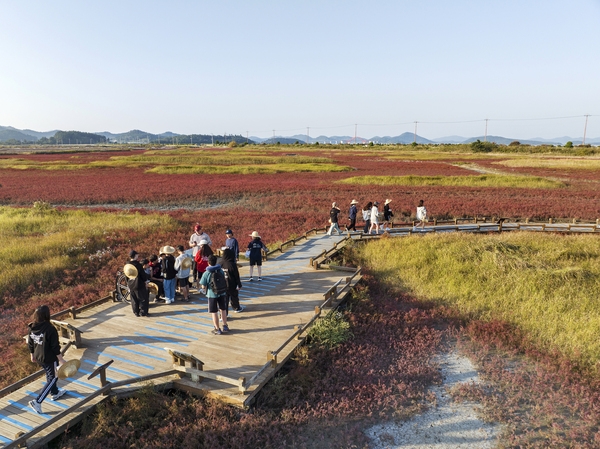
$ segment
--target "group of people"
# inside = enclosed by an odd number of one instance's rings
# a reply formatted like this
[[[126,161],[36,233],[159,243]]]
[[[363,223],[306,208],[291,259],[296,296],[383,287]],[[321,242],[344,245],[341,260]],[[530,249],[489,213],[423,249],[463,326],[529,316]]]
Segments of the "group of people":
[[[189,247],[186,251],[182,245],[174,247],[168,245],[161,248],[158,255],[154,255],[147,259],[141,260],[136,250],[130,250],[130,259],[124,268],[131,297],[131,303],[134,316],[148,317],[149,299],[150,295],[149,287],[154,289],[155,296],[154,303],[164,299],[166,304],[172,304],[175,300],[177,287],[182,297],[182,301],[189,301],[190,287],[195,287],[207,295],[209,312],[212,316],[214,326],[213,333],[218,335],[229,332],[227,317],[230,304],[234,312],[238,313],[244,310],[244,306],[239,303],[239,290],[243,287],[238,267],[239,255],[239,243],[229,228],[225,233],[226,237],[224,246],[220,248],[220,259],[211,248],[212,241],[209,235],[202,231],[201,224],[196,224],[189,240]],[[250,271],[248,281],[254,281],[253,272],[257,266],[258,281],[262,281],[262,266],[263,252],[268,250],[257,231],[253,231],[245,254],[250,264]],[[223,321],[223,329],[219,325],[219,321]],[[225,282],[218,285],[222,277]]]
[[[368,234],[389,231],[394,214],[393,213],[390,206],[392,199],[386,199],[383,208],[383,213],[379,209],[380,204],[378,201],[366,203],[362,211],[362,217],[364,222],[363,233]],[[333,201],[329,219],[330,227],[326,235],[332,235],[334,231],[339,235],[343,234],[339,226],[339,215],[341,211],[337,203]],[[350,204],[348,215],[348,223],[345,227],[345,231],[356,231],[356,224],[358,213],[357,205],[359,204],[357,200],[353,199]],[[423,200],[420,200],[416,211],[416,216],[419,221],[416,226],[424,227],[427,221],[427,213]]]

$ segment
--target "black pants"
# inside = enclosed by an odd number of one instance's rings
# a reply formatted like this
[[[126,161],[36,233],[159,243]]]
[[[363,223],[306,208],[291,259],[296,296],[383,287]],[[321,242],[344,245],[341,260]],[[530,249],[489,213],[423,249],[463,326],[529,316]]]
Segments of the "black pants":
[[[369,232],[369,229],[371,225],[371,221],[370,219],[365,221],[364,229],[363,231],[365,234]]]
[[[237,289],[238,288],[230,290],[227,290],[227,299],[228,309],[229,307],[229,303],[231,303],[231,305],[234,310],[238,310],[240,308],[239,297],[239,293]]]
[[[346,226],[346,230],[351,230],[356,231],[356,218],[353,219],[349,218],[349,225]]]
[[[50,394],[54,395],[58,393],[58,389],[57,384],[58,379],[56,376],[56,362],[47,364],[47,363],[40,364],[45,371],[46,377],[46,383],[44,387],[36,399],[37,404],[41,404],[49,393]]]
[[[133,313],[137,316],[141,315],[145,315],[148,313],[149,301],[149,294],[148,289],[144,288],[139,290],[130,290],[131,298],[131,302]]]

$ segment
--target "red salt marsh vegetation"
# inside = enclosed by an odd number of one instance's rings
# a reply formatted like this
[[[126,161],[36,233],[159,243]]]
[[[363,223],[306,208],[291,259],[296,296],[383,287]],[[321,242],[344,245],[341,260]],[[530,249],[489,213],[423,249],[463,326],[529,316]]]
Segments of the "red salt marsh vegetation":
[[[597,379],[567,358],[536,346],[521,330],[502,321],[482,321],[464,316],[450,306],[435,304],[386,282],[374,267],[368,270],[364,286],[343,315],[354,336],[330,351],[316,343],[299,352],[284,373],[269,385],[251,412],[246,413],[202,399],[145,392],[125,402],[115,402],[100,410],[73,439],[56,443],[61,447],[178,447],[278,447],[369,447],[362,429],[380,419],[404,419],[430,406],[427,386],[440,381],[439,373],[429,357],[442,348],[443,342],[457,335],[495,385],[488,390],[464,389],[455,396],[483,401],[490,419],[511,424],[505,436],[506,447],[597,447],[599,439],[597,402],[599,389]],[[0,324],[3,337],[0,348],[11,363],[0,365],[0,378],[5,386],[33,369],[20,342],[32,310],[39,304],[49,303],[54,310],[87,303],[111,290],[115,271],[121,267],[131,246],[145,255],[154,254],[161,245],[186,243],[194,223],[200,221],[219,247],[225,240],[224,230],[232,227],[242,244],[250,232],[258,229],[268,246],[317,226],[325,227],[332,200],[346,207],[354,198],[363,203],[391,198],[396,221],[412,220],[417,200],[424,198],[432,217],[447,218],[481,215],[522,219],[594,220],[600,216],[600,193],[593,179],[600,179],[600,170],[585,171],[561,167],[563,187],[545,189],[452,186],[341,184],[337,181],[359,176],[478,176],[467,164],[477,164],[503,173],[554,178],[552,169],[533,167],[509,167],[497,164],[509,156],[465,153],[434,155],[435,148],[421,149],[422,160],[403,147],[256,147],[237,149],[192,149],[192,153],[220,154],[230,165],[243,152],[278,157],[293,153],[301,156],[326,158],[352,171],[255,174],[161,174],[149,172],[156,164],[132,167],[114,166],[95,167],[87,163],[113,161],[114,156],[144,156],[145,150],[108,153],[17,155],[32,163],[58,164],[53,170],[30,167],[24,169],[6,168],[1,161],[18,156],[0,156],[0,204],[18,206],[27,212],[34,201],[45,201],[54,206],[40,213],[41,229],[24,226],[18,231],[42,236],[54,214],[72,214],[77,207],[92,208],[91,215],[123,213],[125,207],[137,217],[158,216],[169,220],[169,225],[117,229],[94,240],[76,256],[87,258],[87,263],[75,264],[41,282],[3,292]],[[81,165],[80,169],[58,167],[64,160]]]

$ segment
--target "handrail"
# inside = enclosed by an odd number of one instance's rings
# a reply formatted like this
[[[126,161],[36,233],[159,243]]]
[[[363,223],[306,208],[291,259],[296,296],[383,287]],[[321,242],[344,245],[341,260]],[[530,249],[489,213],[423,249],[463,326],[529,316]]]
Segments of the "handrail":
[[[108,383],[85,398],[78,403],[61,412],[41,425],[23,434],[4,447],[4,449],[10,449],[20,447],[30,438],[48,427],[52,425],[97,397],[101,395],[107,395],[112,389],[127,385],[146,381],[179,373],[179,371],[173,369],[167,371],[139,377],[127,379],[112,383]]]
[[[268,368],[277,366],[277,355],[295,338],[296,338],[303,333],[311,326],[314,321],[320,317],[322,311],[333,299],[338,297],[346,288],[351,285],[355,277],[361,273],[363,267],[358,267],[351,277],[345,278],[346,284],[339,290],[336,288],[345,280],[342,278],[333,285],[324,295],[324,296],[328,294],[332,291],[336,291],[335,294],[326,299],[326,301],[319,306],[315,307],[315,312],[308,322],[301,326],[296,326],[294,331],[278,348],[273,351],[268,351],[267,356],[267,361],[244,385],[245,389],[254,384],[254,383]]]

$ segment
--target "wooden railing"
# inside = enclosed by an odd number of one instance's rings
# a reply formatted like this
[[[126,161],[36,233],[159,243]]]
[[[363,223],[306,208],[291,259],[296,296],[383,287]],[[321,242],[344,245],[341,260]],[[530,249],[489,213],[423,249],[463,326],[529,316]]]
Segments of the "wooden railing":
[[[270,368],[276,368],[278,364],[278,355],[289,343],[295,339],[300,339],[302,334],[306,332],[312,325],[322,314],[323,310],[344,294],[344,297],[353,285],[360,280],[362,268],[358,267],[350,277],[342,278],[338,281],[329,289],[323,295],[325,299],[321,305],[316,307],[313,315],[309,321],[303,325],[294,327],[294,331],[277,349],[267,352],[267,363],[253,375],[244,385],[244,392],[252,385]],[[346,282],[342,287],[338,289],[342,282]]]

